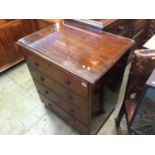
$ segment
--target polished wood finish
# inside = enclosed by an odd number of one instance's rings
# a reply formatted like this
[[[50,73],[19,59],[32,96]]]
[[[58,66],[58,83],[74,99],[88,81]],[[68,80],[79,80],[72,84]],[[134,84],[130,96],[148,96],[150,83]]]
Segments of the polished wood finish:
[[[136,41],[136,43],[134,47],[134,49],[139,48],[141,48],[143,45],[149,38],[147,34],[148,34],[148,27],[150,23],[150,20],[142,19],[120,19],[122,20],[117,20],[112,23],[105,28],[104,31],[105,31],[116,34],[117,35],[123,36],[129,38],[130,38]]]
[[[51,77],[47,77],[49,76],[48,74],[44,74],[29,66],[30,71],[34,80],[38,90],[44,94],[45,96],[49,96],[49,98],[55,102],[60,106],[66,110],[74,115],[85,124],[88,125],[88,120],[87,116],[88,114],[88,104],[87,100],[83,98],[74,92],[74,90],[70,91],[72,90],[67,89],[64,87],[59,83],[52,79],[52,75]],[[60,95],[61,97],[61,98],[59,97]],[[68,104],[69,103],[71,104]]]
[[[23,56],[21,52],[22,51],[27,62],[35,84],[43,102],[52,109],[83,134],[92,134],[96,133],[111,112],[113,108],[108,108],[104,100],[104,90],[106,86],[113,91],[117,88],[118,81],[122,81],[121,80],[129,52],[127,52],[134,43],[131,39],[135,40],[136,43],[132,49],[139,48],[154,34],[154,20],[136,19],[129,20],[125,19],[111,19],[81,20],[70,20],[52,19],[15,20],[11,19],[0,19],[0,72],[24,60]],[[127,104],[126,105],[128,121],[131,118],[134,106]],[[40,31],[21,40],[19,43],[23,48],[18,47],[15,43],[18,39],[39,30]],[[122,38],[127,36],[129,39]],[[117,78],[112,78],[117,75]],[[65,23],[63,27],[63,22]]]
[[[105,19],[89,20],[85,19],[83,20],[79,20],[74,19],[70,20],[65,20],[65,23],[71,25],[73,25],[77,27],[81,27],[85,29],[90,29],[96,31],[104,31],[118,35],[133,39],[136,41],[135,48],[140,48],[151,36],[149,31],[151,31],[148,29],[152,29],[150,25],[153,23],[153,20],[139,19]]]
[[[0,19],[0,27],[5,26],[5,24],[9,23],[10,22],[14,20],[12,19]]]
[[[20,38],[31,33],[47,27],[51,25],[51,26],[55,23],[62,23],[63,19],[41,19],[25,20],[5,19],[1,19],[0,22],[0,29],[1,39],[0,48],[2,49],[0,52],[1,59],[0,70],[1,72],[14,65],[19,63],[19,62],[23,61],[23,57],[20,53],[20,49],[16,48],[15,42]],[[119,20],[113,19],[106,19],[86,20],[88,19],[77,20],[73,19],[75,20],[64,20],[65,23],[69,24],[72,23],[71,25],[78,26],[74,23],[78,23],[78,25],[84,25],[83,29],[87,29],[90,28],[94,30],[94,31],[99,30],[106,31],[114,34],[119,35],[133,39],[136,41],[135,48],[140,48],[151,36],[153,31],[153,20],[135,19],[130,20],[124,19]],[[17,36],[17,38],[14,37]]]
[[[47,27],[48,25],[49,27],[52,23],[50,21],[41,19],[36,19],[32,21],[35,22],[35,26],[36,30],[37,31]]]
[[[51,26],[55,23],[61,23],[64,21],[61,19],[42,19],[24,20],[4,19],[0,19],[0,32],[2,37],[4,37],[0,39],[3,40],[3,41],[0,46],[2,50],[0,52],[1,59],[0,70],[1,71],[5,70],[10,67],[20,62],[24,59],[22,55],[19,53],[20,49],[16,48],[15,41],[22,37],[31,33],[47,27],[48,26],[52,25]],[[83,29],[87,29],[91,28],[91,32],[92,31],[100,30],[109,32],[114,34],[119,35],[130,38],[136,41],[135,47],[133,48],[139,48],[151,37],[154,30],[153,21],[155,20],[135,19],[128,20],[126,19],[117,20],[115,19],[101,19],[91,20],[87,19],[77,20],[73,19],[75,20],[64,20],[65,23],[77,26],[76,24],[81,25],[83,25]],[[18,34],[20,34],[20,36],[18,35],[17,38],[13,39],[14,38],[10,36],[15,36]],[[13,38],[12,42],[10,45],[11,40]],[[16,24],[16,29],[15,26],[15,22]],[[18,24],[18,23],[22,23],[23,24]],[[12,29],[11,27],[12,24]]]
[[[64,24],[57,25],[59,23],[44,29],[26,37],[18,41],[18,45],[22,47],[23,54],[27,62],[32,76],[42,101],[46,104],[65,120],[83,134],[95,134],[109,115],[114,107],[106,108],[105,106],[104,99],[102,94],[104,86],[105,76],[108,71],[121,59],[134,44],[135,41],[103,32],[102,33],[84,30],[79,28]]]
[[[24,54],[29,66],[33,78],[39,93],[43,95],[67,113],[67,115],[74,117],[81,125],[85,126],[85,129],[81,127],[83,131],[79,131],[86,133],[95,133],[99,128],[108,115],[104,114],[105,108],[103,90],[103,86],[107,86],[111,89],[114,90],[117,81],[112,78],[117,74],[118,78],[116,79],[121,79],[128,54],[125,57],[126,50],[130,48],[132,43],[128,46],[130,40],[115,36],[116,35],[122,36],[134,39],[136,43],[134,48],[141,47],[143,43],[147,40],[148,36],[146,32],[148,26],[149,20],[124,20],[126,19],[118,20],[114,19],[90,20],[77,20],[76,24],[74,23],[75,28],[71,25],[62,26],[62,20],[48,20],[0,20],[0,69],[2,71],[20,62],[24,59],[21,53],[21,49],[16,46],[15,42],[20,38],[38,30],[45,28],[45,29],[30,36],[25,38],[24,43],[21,45],[28,49],[24,49]],[[80,29],[77,22],[84,23],[83,29]],[[115,34],[115,35],[109,35],[103,31]],[[109,114],[111,110],[106,110],[107,114]],[[35,50],[39,52],[34,52]]]
[[[94,28],[94,29],[102,31],[103,29],[115,21],[117,20],[115,19],[103,19],[97,20],[83,19],[68,19],[63,21],[65,22],[63,23],[69,24],[73,24],[74,25],[76,23],[82,25],[87,28]]]
[[[57,21],[54,21],[39,20],[35,20],[31,19],[27,20],[21,19],[23,20],[11,19],[0,19],[0,72],[1,72],[15,65],[24,60],[24,58],[21,51],[19,47],[17,47],[16,42],[19,39],[23,37],[36,31],[46,27]]]
[[[129,37],[130,31],[129,33],[130,29],[130,23],[129,25],[128,20],[127,20],[121,19],[123,20],[116,20],[102,30],[115,34],[127,37]]]
[[[68,124],[72,126],[82,134],[88,134],[89,132],[88,127],[87,127],[79,122],[76,118],[67,112],[59,106],[52,101],[47,97],[46,97],[40,93],[39,94],[39,95],[41,99],[45,104],[49,108],[59,116],[65,120]]]
[[[0,20],[0,72],[1,72],[14,65],[20,62],[24,59],[21,52],[18,51],[20,51],[19,47],[17,47],[16,41],[21,38],[35,31],[33,28],[33,25],[31,25],[31,21],[29,20]]]
[[[88,31],[84,31],[84,30],[69,26],[64,26],[64,28],[60,30],[55,29],[51,27],[46,28],[39,32],[24,38],[19,41],[19,44],[33,50],[34,49],[44,56],[52,62],[62,68],[69,72],[74,74],[80,78],[92,84],[93,84],[115,64],[119,59],[119,58],[125,54],[126,50],[130,48],[134,41],[126,38],[117,37],[112,35],[108,35],[107,33],[92,33]],[[48,37],[43,37],[46,35]]]
[[[25,55],[25,57],[28,63],[32,65],[36,70],[40,70],[39,71],[44,73],[45,72],[49,77],[53,77],[51,78],[56,81],[65,87],[70,89],[74,91],[85,98],[88,98],[88,83],[83,80],[81,80],[77,78],[71,76],[65,72],[61,72],[63,71],[58,67],[52,64],[48,61],[45,59],[40,58],[40,56],[36,55],[35,55],[31,52],[27,51],[27,53],[29,54]],[[87,87],[84,87],[80,84],[83,82],[86,86]]]
[[[52,90],[48,88],[36,81],[34,81],[37,88],[40,93],[41,93],[52,101],[66,111],[80,121],[83,125],[88,126],[88,105],[87,101],[81,103],[80,100],[75,100],[76,96],[74,93],[74,96],[70,95],[64,95],[62,96],[58,94]],[[66,92],[67,90],[62,87]]]
[[[84,101],[85,103],[84,99],[82,102],[82,98],[85,99],[89,98],[88,97],[88,93],[87,96],[87,98],[85,95],[77,93],[80,91],[76,89],[75,88],[78,88],[78,85],[82,85],[80,84],[82,83],[76,83],[76,85],[74,85],[74,89],[72,88],[69,88],[67,84],[67,86],[65,85],[63,85],[58,81],[53,78],[53,76],[52,76],[45,71],[43,72],[37,72],[35,67],[33,70],[33,68],[29,66],[31,72],[31,69],[33,73],[32,73],[34,78],[39,81],[43,84],[48,87],[51,87],[51,89],[62,96],[68,100],[69,98],[69,96],[73,96],[74,96],[75,93],[79,95],[77,96],[75,96],[75,98],[75,102],[79,102],[80,101],[80,103],[77,104],[83,104],[81,105],[85,106]],[[70,90],[68,91],[65,92],[65,89],[63,92],[63,87],[67,88]],[[60,76],[61,76],[61,74],[57,74]],[[49,71],[53,71],[51,70],[53,69],[49,70]],[[76,100],[80,100],[79,101],[76,101]],[[46,73],[44,74],[41,73]],[[82,86],[79,87],[80,88]],[[73,101],[73,97],[72,98]]]

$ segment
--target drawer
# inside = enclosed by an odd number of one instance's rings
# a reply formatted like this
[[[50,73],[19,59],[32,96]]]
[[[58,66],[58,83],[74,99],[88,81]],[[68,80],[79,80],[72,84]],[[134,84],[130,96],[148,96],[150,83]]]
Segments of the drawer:
[[[79,105],[75,105],[71,102],[68,102],[61,97],[62,96],[57,95],[57,94],[46,87],[42,85],[36,81],[34,81],[35,84],[39,93],[43,94],[45,96],[55,103],[55,104],[59,106],[66,111],[75,117],[81,122],[83,123],[83,124],[88,126],[88,108],[84,109],[84,107]]]
[[[131,25],[133,29],[133,34],[136,33],[142,29],[146,28],[144,27],[147,26],[148,21],[147,20],[139,19],[137,20],[133,20],[131,21]]]
[[[129,32],[129,25],[127,21],[128,20],[116,20],[116,21],[110,24],[110,25],[103,29],[105,31],[115,34],[123,36],[128,36]]]
[[[47,105],[52,111],[56,113],[69,124],[72,126],[82,134],[89,134],[89,132],[88,127],[87,127],[84,125],[79,122],[81,121],[79,121],[74,117],[68,113],[60,107],[55,104],[49,99],[40,93],[39,95],[43,103]]]
[[[143,29],[142,28],[139,32],[134,35],[132,39],[134,39],[136,42],[137,49],[139,46],[141,49],[141,45],[142,47],[145,41],[145,30]]]
[[[41,57],[27,50],[24,52],[25,58],[27,61],[27,63],[34,67],[34,68],[47,75],[51,78],[53,79],[65,87],[72,90],[72,91],[77,93],[83,97],[86,98],[88,98],[88,83],[84,81],[83,81],[76,77],[71,75],[68,73],[64,71],[60,68],[56,66],[47,60],[44,59],[46,58],[41,58]]]
[[[57,94],[63,98],[68,102],[72,104],[73,106],[77,107],[81,107],[85,110],[89,109],[88,108],[88,101],[89,100],[85,99],[79,95],[68,89],[67,89],[62,85],[50,78],[44,74],[36,70],[29,66],[30,71],[34,80],[38,81],[40,83],[51,90],[52,91]]]

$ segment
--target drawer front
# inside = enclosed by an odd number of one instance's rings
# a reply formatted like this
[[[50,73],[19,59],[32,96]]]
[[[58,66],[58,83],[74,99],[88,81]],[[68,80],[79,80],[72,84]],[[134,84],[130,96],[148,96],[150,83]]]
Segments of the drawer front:
[[[87,127],[82,124],[74,117],[68,113],[60,107],[55,104],[49,99],[40,93],[39,94],[39,95],[43,103],[47,105],[50,109],[56,113],[69,124],[72,126],[82,134],[89,134],[89,131]]]
[[[143,29],[141,29],[138,33],[137,32],[133,38],[136,42],[137,49],[138,47],[141,48],[145,42],[145,35],[146,37],[145,30]]]
[[[54,80],[50,78],[46,75],[42,73],[41,72],[36,70],[29,66],[29,69],[33,78],[33,79],[37,81],[51,90],[62,97],[67,101],[72,103],[73,105],[83,107],[83,109],[87,109],[88,107],[88,101],[89,100],[85,99],[79,95],[70,90],[66,88],[65,87]]]
[[[138,38],[134,36],[140,35],[138,34],[142,32],[141,31],[145,30],[146,32],[146,29],[148,21],[147,20],[143,20],[137,19],[139,20],[131,20],[130,25],[131,25],[130,36],[131,39]]]
[[[45,96],[49,98],[51,100],[56,104],[66,111],[70,114],[77,118],[77,119],[85,125],[88,126],[88,108],[86,109],[83,108],[83,106],[77,105],[75,105],[71,102],[69,102],[63,99],[61,96],[57,95],[57,94],[46,87],[42,85],[36,81],[34,81],[35,84],[37,88],[37,90]]]
[[[27,50],[28,51],[23,50],[25,51],[24,54],[26,59],[28,63],[36,69],[47,75],[51,78],[53,79],[64,86],[64,87],[68,88],[82,96],[82,97],[87,98],[88,98],[88,83],[70,75],[61,69],[50,62],[46,60],[35,54]]]
[[[116,20],[116,21],[112,23],[108,26],[105,28],[104,27],[104,31],[105,31],[115,34],[122,36],[123,36],[127,37],[129,34],[129,25],[127,20]]]
[[[136,33],[142,29],[146,28],[144,27],[147,26],[148,21],[146,20],[144,20],[140,19],[142,20],[139,19],[137,20],[133,20],[131,21],[131,25],[133,29],[133,33]]]

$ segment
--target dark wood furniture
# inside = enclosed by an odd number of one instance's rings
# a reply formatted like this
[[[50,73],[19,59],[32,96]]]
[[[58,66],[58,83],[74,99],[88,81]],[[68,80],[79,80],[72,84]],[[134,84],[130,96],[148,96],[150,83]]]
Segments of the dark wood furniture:
[[[33,25],[31,25],[31,21],[29,20],[0,20],[0,72],[1,72],[14,65],[24,60],[24,59],[21,52],[19,52],[19,49],[16,44],[16,41],[21,38],[35,31],[34,29],[33,31]]]
[[[32,38],[34,39],[29,42],[32,43],[45,37],[49,34],[53,36],[49,39],[60,38],[54,42],[54,49],[61,51],[65,48],[64,52],[67,59],[64,64],[60,66],[58,65],[61,60],[62,54],[52,61],[56,53],[52,53],[48,58],[49,53],[42,53],[41,56],[38,52],[33,53],[29,46],[28,50],[24,50],[25,56],[37,88],[38,88],[41,98],[50,107],[53,105],[52,109],[58,113],[70,123],[78,129],[82,133],[86,134],[90,133],[94,134],[99,128],[113,109],[114,105],[109,106],[109,103],[104,101],[105,91],[105,87],[109,88],[113,91],[117,88],[117,84],[121,81],[129,52],[125,52],[128,50],[123,50],[122,40],[129,40],[122,37],[127,37],[136,41],[136,43],[131,49],[140,48],[151,35],[153,31],[148,29],[152,26],[153,20],[136,19],[134,20],[118,19],[120,20],[112,19],[80,20],[63,20],[69,26],[63,30],[53,23],[60,23],[62,20],[37,19],[29,20],[5,20],[0,20],[0,72],[1,72],[14,65],[24,60],[21,50],[15,43],[18,39],[34,32],[45,28],[45,29],[31,36],[28,40]],[[51,62],[57,67],[52,70],[47,66],[51,66]],[[73,61],[71,55],[76,53],[77,59]],[[70,33],[71,29],[77,30],[74,34]],[[69,38],[64,40],[63,36],[67,36],[70,35]],[[104,40],[103,45],[100,45],[100,40]],[[104,54],[100,51],[108,49]],[[40,66],[40,62],[43,69],[39,71]],[[40,50],[44,49],[45,47],[41,45]],[[111,41],[111,38],[115,38],[115,42]],[[50,49],[47,42],[46,44],[49,51]],[[83,47],[80,43],[84,40]],[[99,39],[95,39],[102,35],[104,35]],[[37,46],[33,50],[38,51]],[[118,78],[113,78],[116,74]],[[29,45],[27,42],[24,47]],[[93,41],[95,46],[91,45]],[[80,53],[78,48],[82,49]],[[104,32],[112,33],[111,35]],[[107,36],[111,36],[109,40]],[[37,62],[33,65],[33,61]],[[81,63],[85,61],[85,65]],[[75,69],[75,65],[79,67]],[[73,62],[76,64],[72,66]],[[55,36],[56,32],[59,33]],[[87,34],[89,38],[86,38]],[[65,47],[62,45],[68,45]],[[59,45],[60,49],[57,49]],[[95,56],[93,55],[95,50]],[[89,65],[93,65],[93,68]],[[54,71],[54,74],[50,73]],[[84,110],[80,108],[84,107]],[[106,110],[106,114],[102,114],[105,112]],[[83,68],[81,72],[81,67]],[[46,40],[48,42],[47,37]]]
[[[56,25],[50,26],[44,29],[26,37],[18,41],[18,45],[22,48],[23,53],[27,63],[41,99],[45,104],[75,128],[82,134],[94,134],[98,131],[113,109],[115,105],[109,106],[104,99],[104,89],[106,79],[106,75],[128,51],[134,44],[135,41],[103,32],[100,33],[82,29],[64,24],[60,25]]]
[[[114,22],[118,20],[116,19],[102,19],[98,20],[90,19],[65,19],[64,22],[66,24],[77,24],[82,26],[86,28],[94,29],[98,31],[102,31],[102,30]]]
[[[0,72],[1,72],[20,62],[24,60],[24,58],[15,43],[17,40],[27,35],[44,28],[53,24],[54,23],[59,22],[62,20],[54,19],[45,19],[21,20],[5,19],[1,19],[0,22]],[[89,20],[84,19],[86,20],[65,20],[63,21],[76,26],[78,25],[82,25],[84,29],[90,29],[96,31],[106,31],[114,34],[119,35],[133,39],[136,41],[135,48],[139,47],[149,38],[147,37],[151,37],[152,30],[153,20],[143,20],[145,19],[137,20],[127,20],[123,19],[121,20],[111,19]],[[149,26],[149,31],[148,29]]]
[[[146,84],[146,82],[151,74],[155,67],[155,50],[152,50],[145,49],[141,50],[136,50],[133,58],[131,67],[128,81],[127,86],[125,97],[120,111],[118,116],[116,120],[116,125],[118,134],[122,134],[120,123],[125,113],[127,123],[128,130],[137,104],[137,102]],[[130,129],[129,132],[130,134]]]
[[[55,22],[56,21],[48,20],[27,20],[21,19],[23,20],[13,19],[0,19],[0,72],[1,72],[15,65],[24,60],[24,58],[22,54],[16,44],[16,41],[21,38],[25,36],[48,26]]]
[[[96,31],[105,31],[114,34],[126,37],[132,39],[136,41],[135,47],[133,48],[140,48],[151,36],[149,30],[148,30],[152,22],[152,20],[140,19],[102,19],[91,20],[85,19],[81,20],[73,19],[71,20],[65,20],[65,23],[81,27],[85,29],[90,29]]]
[[[150,76],[147,80],[141,93],[140,94],[139,99],[138,97],[137,102],[132,118],[130,122],[129,129],[129,130],[135,134],[142,135],[155,135],[155,69],[154,69]]]
[[[40,30],[49,26],[55,23],[59,23],[63,20],[61,19],[33,19],[33,23],[34,21],[36,31]]]

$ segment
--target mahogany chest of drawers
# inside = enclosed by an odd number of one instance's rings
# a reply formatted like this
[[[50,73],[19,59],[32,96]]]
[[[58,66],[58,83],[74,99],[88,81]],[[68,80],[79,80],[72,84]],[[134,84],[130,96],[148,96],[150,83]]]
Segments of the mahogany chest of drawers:
[[[104,82],[106,73],[123,57],[134,44],[134,41],[129,39],[106,33],[93,32],[64,24],[65,25],[53,25],[19,40],[18,44],[21,48],[35,84],[42,102],[46,104],[51,110],[57,114],[82,134],[95,134],[99,129],[111,112],[114,106],[110,107],[104,101]]]

